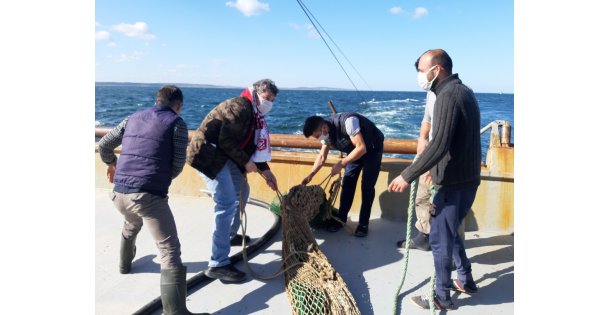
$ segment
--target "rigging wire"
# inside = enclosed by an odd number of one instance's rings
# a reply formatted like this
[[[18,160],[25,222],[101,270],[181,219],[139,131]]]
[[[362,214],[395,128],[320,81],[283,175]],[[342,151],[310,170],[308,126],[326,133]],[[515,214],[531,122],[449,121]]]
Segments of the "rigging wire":
[[[325,30],[321,24],[312,13],[304,3],[302,2],[303,7],[307,10],[315,21],[327,36],[350,65],[361,79],[372,92],[374,90],[373,89],[363,77],[349,59],[343,52],[327,31]]]
[[[303,2],[302,4],[301,0],[296,0],[311,23],[325,44],[326,46],[330,51],[336,61],[349,80],[364,103],[366,102],[365,100],[356,86],[349,75],[348,74],[325,39],[311,18],[308,11],[304,7]],[[311,11],[310,14],[312,15]]]

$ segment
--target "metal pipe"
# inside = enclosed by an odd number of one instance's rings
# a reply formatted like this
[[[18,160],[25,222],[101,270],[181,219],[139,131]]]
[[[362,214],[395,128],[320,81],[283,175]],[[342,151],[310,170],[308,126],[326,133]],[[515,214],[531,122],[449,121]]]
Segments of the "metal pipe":
[[[502,120],[496,120],[489,123],[484,127],[480,129],[480,134],[482,134],[494,126],[497,126],[510,125],[508,121]]]
[[[502,146],[506,146],[507,147],[511,146],[511,126],[507,121],[502,127],[501,142]]]
[[[308,149],[321,149],[321,144],[317,140],[305,138],[303,135],[275,134],[270,134],[270,145],[274,147]],[[397,154],[416,154],[417,140],[411,139],[384,139],[384,153]],[[114,128],[103,126],[95,127],[95,136],[100,138],[112,130]],[[188,137],[190,141],[194,132],[193,130],[189,130]]]

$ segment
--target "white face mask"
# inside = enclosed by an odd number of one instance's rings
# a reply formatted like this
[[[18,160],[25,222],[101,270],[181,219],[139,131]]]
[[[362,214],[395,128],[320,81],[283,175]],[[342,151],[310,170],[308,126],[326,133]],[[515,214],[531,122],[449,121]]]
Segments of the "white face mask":
[[[319,137],[318,139],[321,143],[323,145],[329,145],[329,133],[327,133],[323,134],[323,130],[322,133]]]
[[[258,95],[258,100],[259,98],[260,102],[258,105],[258,108],[260,112],[264,115],[269,112],[272,108],[273,104],[273,102],[263,99]]]
[[[429,81],[427,78],[427,74],[431,71],[436,67],[436,65],[432,67],[425,73],[421,72],[418,72],[418,76],[417,80],[419,85],[423,90],[428,91],[430,90],[433,83],[436,78],[437,78],[438,74],[431,80]]]
[[[326,145],[330,144],[329,143],[329,135],[327,134],[323,134],[318,138],[321,143],[321,144]]]

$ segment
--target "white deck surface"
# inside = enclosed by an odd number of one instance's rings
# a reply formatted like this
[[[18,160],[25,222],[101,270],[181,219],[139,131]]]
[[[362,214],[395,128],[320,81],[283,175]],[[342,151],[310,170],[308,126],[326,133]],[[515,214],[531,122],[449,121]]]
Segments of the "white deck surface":
[[[320,230],[314,232],[321,249],[347,284],[363,315],[380,314],[392,314],[395,293],[402,275],[404,250],[396,248],[396,241],[405,237],[405,223],[371,218],[369,235],[365,238],[357,238],[349,234],[343,229],[335,234]],[[145,225],[137,238],[137,253],[132,268],[131,274],[123,275],[118,272],[118,259],[122,218],[109,199],[110,190],[97,188],[96,193],[95,232],[96,236],[95,297],[96,314],[131,314],[160,295],[160,267],[156,258],[157,250]],[[448,313],[461,314],[514,314],[514,243],[512,235],[499,235],[473,231],[466,233],[465,245],[473,267],[473,274],[479,287],[479,293],[473,296],[454,292],[452,297],[458,309]],[[291,308],[284,290],[283,275],[269,281],[259,281],[249,275],[246,282],[238,284],[225,284],[217,280],[189,292],[187,303],[190,312],[206,312],[214,314],[291,314]],[[213,201],[206,197],[196,198],[171,195],[169,200],[175,218],[182,247],[182,260],[188,268],[188,278],[203,271],[207,266],[210,253]],[[410,296],[428,293],[433,261],[431,253],[411,249],[407,274],[399,298],[400,314],[429,314],[428,310],[419,309],[408,301]],[[278,269],[281,259],[282,234],[280,230],[267,245],[262,247],[250,260],[250,264],[257,273],[268,275]],[[262,236],[273,224],[272,214],[263,208],[247,205],[248,233],[254,240]],[[241,261],[236,266],[242,270],[247,270]],[[240,247],[233,247],[231,255],[240,251]],[[348,222],[355,228],[356,223]]]

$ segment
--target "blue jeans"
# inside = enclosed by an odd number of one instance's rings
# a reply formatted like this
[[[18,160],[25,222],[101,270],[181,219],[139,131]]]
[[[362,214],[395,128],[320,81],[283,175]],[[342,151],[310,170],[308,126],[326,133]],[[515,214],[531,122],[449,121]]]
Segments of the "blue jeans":
[[[474,201],[477,189],[477,186],[475,188],[457,191],[445,191],[441,189],[436,193],[433,202],[434,214],[432,214],[431,226],[429,240],[433,255],[436,275],[436,295],[443,300],[451,300],[450,291],[452,286],[451,273],[451,268],[452,258],[456,265],[459,280],[464,283],[469,283],[473,282],[471,271],[471,264],[466,254],[463,242],[458,234],[458,228],[465,218]]]
[[[235,236],[240,226],[240,195],[242,192],[245,203],[248,199],[250,190],[244,174],[239,169],[233,161],[228,160],[222,169],[220,170],[215,179],[211,179],[199,172],[199,174],[206,183],[208,189],[211,193],[215,203],[214,212],[214,228],[212,238],[212,252],[208,267],[217,267],[229,265],[230,239]]]
[[[338,216],[342,221],[346,222],[347,216],[352,204],[359,175],[363,171],[361,187],[361,194],[362,198],[358,224],[362,226],[368,226],[371,213],[371,209],[375,195],[375,186],[380,170],[383,149],[368,152],[359,159],[348,164],[345,168],[344,177],[342,183],[342,189],[340,197],[340,203]]]

